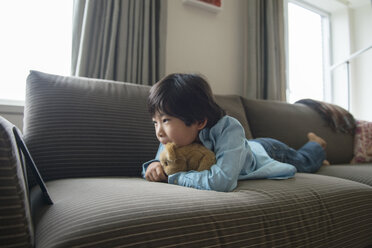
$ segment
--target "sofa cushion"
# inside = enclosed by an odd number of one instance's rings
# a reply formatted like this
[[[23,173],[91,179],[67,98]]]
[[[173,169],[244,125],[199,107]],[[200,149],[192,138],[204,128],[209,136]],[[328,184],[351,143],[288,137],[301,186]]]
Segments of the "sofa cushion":
[[[31,218],[28,193],[28,189],[26,185],[24,171],[12,129],[15,126],[0,116],[0,241],[1,247],[33,247],[34,241],[34,232]]]
[[[246,138],[251,139],[252,137],[245,113],[240,97],[236,95],[215,95],[216,101],[222,109],[223,108],[226,112],[226,114],[231,116],[235,118],[241,123],[243,127],[245,132]]]
[[[158,142],[156,138],[150,115],[148,114],[146,105],[148,93],[150,87],[112,81],[77,77],[66,77],[31,71],[27,81],[27,88],[24,121],[24,139],[42,176],[47,180],[62,178],[97,176],[140,176],[142,162],[152,159],[158,147]]]
[[[245,108],[247,118],[254,138],[263,137],[270,137],[279,140],[293,148],[298,149],[308,141],[307,136],[307,132],[313,132],[325,139],[327,143],[326,153],[327,157],[331,164],[341,164],[350,163],[353,156],[353,135],[333,131],[316,111],[303,104],[289,104],[284,102],[264,100],[241,99]]]
[[[354,165],[346,164],[344,165],[340,165],[322,166],[318,172],[316,173],[318,174],[337,177],[346,179],[358,182],[372,186],[372,164],[360,164]]]
[[[297,247],[305,244],[309,247],[365,247],[372,244],[372,210],[372,190],[369,186],[342,179],[311,174],[298,173],[292,180],[254,180],[240,181],[235,192],[226,193],[200,190],[170,184],[150,182],[140,178],[102,178],[68,179],[49,181],[47,185],[55,203],[53,206],[35,204],[34,209],[36,232],[36,248],[53,247],[232,247]],[[35,186],[32,193],[34,198],[33,202],[38,203],[39,192]]]

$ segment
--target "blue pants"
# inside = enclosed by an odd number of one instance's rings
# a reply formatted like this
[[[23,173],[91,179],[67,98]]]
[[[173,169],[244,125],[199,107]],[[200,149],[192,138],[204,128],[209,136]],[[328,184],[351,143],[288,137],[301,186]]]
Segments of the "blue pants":
[[[270,138],[259,138],[252,140],[261,144],[264,148],[270,157],[275,160],[293,165],[296,167],[298,172],[302,172],[311,173],[317,172],[322,165],[324,160],[326,159],[326,155],[324,149],[318,143],[309,141],[303,146],[300,149],[296,150],[281,142],[277,140]]]

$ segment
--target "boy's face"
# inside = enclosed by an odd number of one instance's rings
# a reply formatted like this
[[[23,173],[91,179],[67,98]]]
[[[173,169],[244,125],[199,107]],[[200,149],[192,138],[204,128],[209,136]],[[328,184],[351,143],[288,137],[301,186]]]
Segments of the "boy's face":
[[[152,119],[154,124],[157,138],[163,145],[169,142],[172,142],[176,144],[176,146],[183,146],[188,145],[192,143],[197,139],[199,131],[205,127],[207,121],[200,123],[194,123],[188,126],[180,119],[175,117],[164,114],[156,113]]]

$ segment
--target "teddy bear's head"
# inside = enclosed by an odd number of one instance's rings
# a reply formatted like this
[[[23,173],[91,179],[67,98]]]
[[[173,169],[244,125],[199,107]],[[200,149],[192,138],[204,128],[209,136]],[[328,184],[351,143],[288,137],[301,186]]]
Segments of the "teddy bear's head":
[[[199,171],[208,170],[216,163],[216,159],[215,154],[200,143],[195,142],[184,146],[178,147],[173,143],[167,143],[164,148],[160,155],[160,162],[163,167],[164,172],[168,175],[183,171]]]
[[[167,143],[164,148],[160,155],[160,162],[162,166],[164,171],[167,175],[171,175],[178,172],[187,170],[187,165],[185,159],[178,156],[176,152],[177,148],[175,144],[173,143]]]

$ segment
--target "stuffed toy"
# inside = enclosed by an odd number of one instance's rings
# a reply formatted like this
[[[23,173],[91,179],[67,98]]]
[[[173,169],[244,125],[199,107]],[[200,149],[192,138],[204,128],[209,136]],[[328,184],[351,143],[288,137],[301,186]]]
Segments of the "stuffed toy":
[[[193,143],[189,145],[178,147],[173,143],[167,143],[164,149],[160,155],[160,162],[166,174],[169,175],[182,171],[188,171],[190,170],[201,171],[210,169],[211,166],[216,163],[215,154],[211,151],[202,145],[198,143]]]

